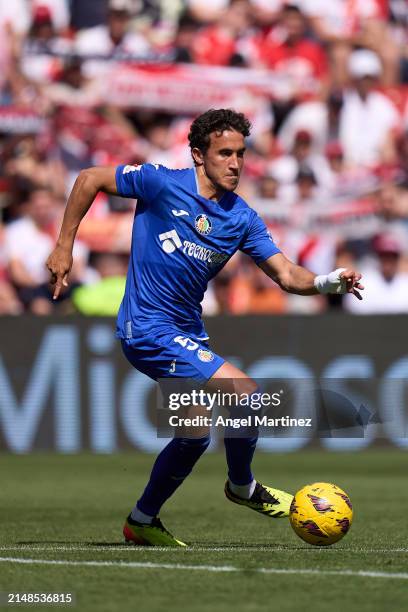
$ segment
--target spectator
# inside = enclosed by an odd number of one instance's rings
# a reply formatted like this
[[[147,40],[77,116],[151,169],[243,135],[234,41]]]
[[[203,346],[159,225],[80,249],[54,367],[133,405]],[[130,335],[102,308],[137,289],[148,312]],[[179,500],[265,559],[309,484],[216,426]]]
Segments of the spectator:
[[[7,264],[4,241],[5,239],[4,225],[0,224],[0,315],[14,315],[21,314],[23,309],[14,289],[8,280],[7,269]]]
[[[32,185],[40,189],[51,189],[58,198],[65,195],[65,169],[61,162],[53,153],[50,145],[47,141],[33,135],[24,135],[15,139],[11,146],[5,166],[8,177],[13,178],[15,184]]]
[[[52,14],[49,7],[41,4],[33,7],[32,17],[30,29],[27,37],[22,47],[21,59],[20,63],[23,74],[28,80],[43,83],[50,82],[54,79],[61,69],[62,63],[60,56],[71,51],[71,44],[69,40],[60,36],[54,24]]]
[[[333,84],[337,87],[344,87],[348,79],[348,72],[347,67],[350,53],[355,46],[365,47],[369,48],[378,54],[385,69],[382,75],[382,83],[386,85],[393,85],[398,78],[398,48],[387,27],[386,16],[381,0],[329,0],[306,0],[305,8],[315,33],[324,44],[328,45],[332,67]]]
[[[383,94],[375,89],[381,74],[381,64],[377,55],[368,49],[363,49],[353,52],[350,56],[348,67],[352,83],[350,88],[345,94],[340,119],[340,138],[344,151],[346,162],[370,166],[380,163],[382,158],[382,150],[391,131],[397,128],[399,121],[399,114],[393,103]]]
[[[51,17],[52,21],[52,25],[55,30],[63,30],[68,27],[69,21],[68,0],[32,0],[28,3],[27,0],[14,0],[9,2],[3,0],[0,3],[0,26],[5,24],[19,37],[25,36],[30,28],[33,16],[39,11],[42,12],[46,11]]]
[[[239,49],[243,42],[243,38],[248,36],[248,32],[251,22],[251,17],[248,4],[245,0],[237,0],[222,12],[214,24],[202,29],[193,40],[192,54],[195,63],[211,65],[221,65],[242,64],[246,61],[241,54],[238,62]]]
[[[324,174],[325,175],[324,186],[329,196],[333,199],[357,198],[374,191],[378,186],[378,180],[371,171],[361,166],[347,166],[345,162],[343,148],[340,142],[336,141],[332,141],[327,144],[325,152],[327,163]]]
[[[251,205],[266,222],[272,220],[280,225],[287,225],[289,216],[289,208],[288,203],[285,199],[285,188],[282,189],[279,173],[270,168],[265,174],[261,176],[257,182],[257,189],[251,200]]]
[[[8,265],[8,273],[19,294],[20,298],[26,306],[38,295],[39,288],[46,283],[48,279],[45,263],[49,251],[53,246],[52,229],[55,218],[55,212],[54,203],[48,191],[37,189],[33,190],[25,207],[26,213],[23,217],[9,225],[6,229],[6,254]]]
[[[183,168],[190,165],[191,155],[185,144],[189,128],[189,123],[182,120],[176,120],[170,116],[156,113],[146,127],[144,133],[146,139],[145,158],[146,162],[157,163],[178,168]]]
[[[296,179],[297,193],[296,191],[295,202],[298,203],[305,203],[309,202],[311,203],[316,200],[317,192],[317,182],[316,177],[312,169],[306,165],[300,165]]]
[[[339,129],[340,113],[343,102],[343,96],[341,92],[333,90],[329,94],[326,101],[314,100],[299,103],[287,116],[281,126],[278,135],[279,141],[285,150],[290,150],[293,146],[296,135],[302,130],[308,131],[311,136],[313,149],[322,154],[327,143],[333,140],[338,140],[339,134]]]
[[[9,277],[15,287],[21,301],[28,309],[43,314],[48,314],[52,309],[52,300],[48,285],[49,275],[45,267],[46,260],[54,245],[58,228],[61,218],[59,208],[48,189],[33,189],[25,206],[25,214],[19,219],[8,225],[5,231],[5,252]],[[87,251],[82,243],[75,251],[75,263],[73,270],[72,283],[74,284],[84,276],[87,257]]]
[[[279,186],[279,182],[276,177],[271,173],[265,175],[260,179],[259,184],[259,195],[260,199],[269,200],[275,200],[278,198]]]
[[[47,11],[51,16],[53,28],[59,32],[65,32],[69,29],[70,15],[70,4],[72,0],[32,0],[30,2],[32,14],[35,14],[39,11]],[[90,0],[86,0],[87,3]]]
[[[107,68],[105,60],[109,59],[146,58],[151,52],[150,45],[143,35],[133,32],[130,28],[133,4],[130,0],[109,0],[107,24],[79,31],[76,38],[76,52],[83,57],[99,57],[99,60],[90,60],[85,63],[85,70],[86,76],[93,76],[104,73]]]
[[[378,191],[376,195],[377,213],[382,233],[391,233],[399,238],[400,244],[408,243],[408,189],[391,183],[384,183]]]
[[[314,184],[317,185],[325,182],[327,171],[327,167],[321,154],[317,152],[315,147],[313,147],[313,138],[311,132],[305,129],[299,129],[294,136],[292,147],[288,155],[283,156],[286,168],[286,182],[294,185],[299,177],[299,172],[301,167],[307,167],[313,175]],[[277,165],[281,165],[283,160],[278,158],[277,160],[273,160],[270,165],[270,170],[274,173]]]
[[[61,66],[59,77],[54,82],[43,88],[43,93],[49,108],[61,106],[70,107],[81,107],[85,108],[98,105],[101,101],[100,88],[97,80],[86,78],[83,59],[76,55],[70,55],[65,60]]]
[[[344,306],[347,311],[358,314],[395,314],[408,312],[408,273],[401,271],[401,266],[403,251],[398,239],[391,234],[384,234],[377,237],[374,242],[373,247],[376,258],[375,266],[362,271],[365,287],[364,300],[356,305],[352,303],[349,295],[345,296]]]
[[[197,23],[187,11],[181,17],[179,21],[175,36],[174,47],[175,61],[178,62],[190,63],[193,61],[192,52],[194,41],[197,35]]]
[[[258,52],[260,61],[269,68],[274,70],[278,74],[283,74],[295,81],[305,84],[312,78],[322,81],[326,79],[328,72],[327,62],[323,49],[318,43],[307,37],[305,16],[297,4],[284,4],[277,27],[273,28],[265,39],[260,39]]]

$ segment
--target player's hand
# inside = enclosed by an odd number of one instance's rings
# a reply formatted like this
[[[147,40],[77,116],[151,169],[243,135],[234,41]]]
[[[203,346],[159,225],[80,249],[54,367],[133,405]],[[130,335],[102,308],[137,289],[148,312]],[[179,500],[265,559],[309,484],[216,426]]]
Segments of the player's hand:
[[[342,294],[351,293],[361,300],[362,298],[360,291],[364,289],[360,282],[362,275],[352,269],[338,268],[326,275],[317,275],[314,280],[314,285],[318,292],[324,294]]]
[[[50,283],[56,287],[54,287],[53,300],[56,300],[59,296],[63,287],[68,287],[68,277],[73,263],[72,250],[57,246],[50,255],[47,260],[46,265],[51,274]]]
[[[364,286],[359,282],[363,276],[352,269],[345,269],[339,274],[339,278],[341,279],[344,290],[342,293],[351,293],[356,296],[360,300],[364,299],[363,298],[360,293],[361,290],[364,290]]]

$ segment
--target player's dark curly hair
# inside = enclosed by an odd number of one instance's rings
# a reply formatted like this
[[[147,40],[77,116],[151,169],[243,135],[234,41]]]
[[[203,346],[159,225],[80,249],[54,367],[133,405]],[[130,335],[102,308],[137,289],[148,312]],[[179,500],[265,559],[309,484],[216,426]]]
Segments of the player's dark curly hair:
[[[196,147],[203,153],[207,152],[210,142],[210,134],[214,132],[222,132],[225,130],[234,130],[240,133],[245,137],[249,136],[251,128],[250,122],[243,113],[239,113],[231,109],[210,109],[195,119],[191,125],[188,137],[191,150]]]

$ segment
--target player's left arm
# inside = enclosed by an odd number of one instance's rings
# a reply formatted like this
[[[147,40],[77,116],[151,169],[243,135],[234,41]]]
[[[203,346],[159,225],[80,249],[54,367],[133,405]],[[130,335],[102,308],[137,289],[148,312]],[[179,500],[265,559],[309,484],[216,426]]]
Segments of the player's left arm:
[[[353,293],[360,301],[362,298],[360,291],[365,288],[360,284],[361,274],[352,269],[339,268],[326,275],[316,275],[305,268],[298,265],[292,262],[279,252],[265,260],[258,263],[259,267],[271,278],[286,292],[301,295],[311,295],[332,293],[337,294]]]

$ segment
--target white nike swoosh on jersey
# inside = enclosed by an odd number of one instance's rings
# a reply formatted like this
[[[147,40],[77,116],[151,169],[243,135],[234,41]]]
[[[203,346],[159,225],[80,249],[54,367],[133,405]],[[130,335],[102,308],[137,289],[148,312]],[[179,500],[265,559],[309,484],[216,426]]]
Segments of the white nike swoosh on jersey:
[[[178,210],[172,209],[172,213],[176,216],[181,216],[185,215],[189,216],[189,213],[187,211],[183,210]]]

